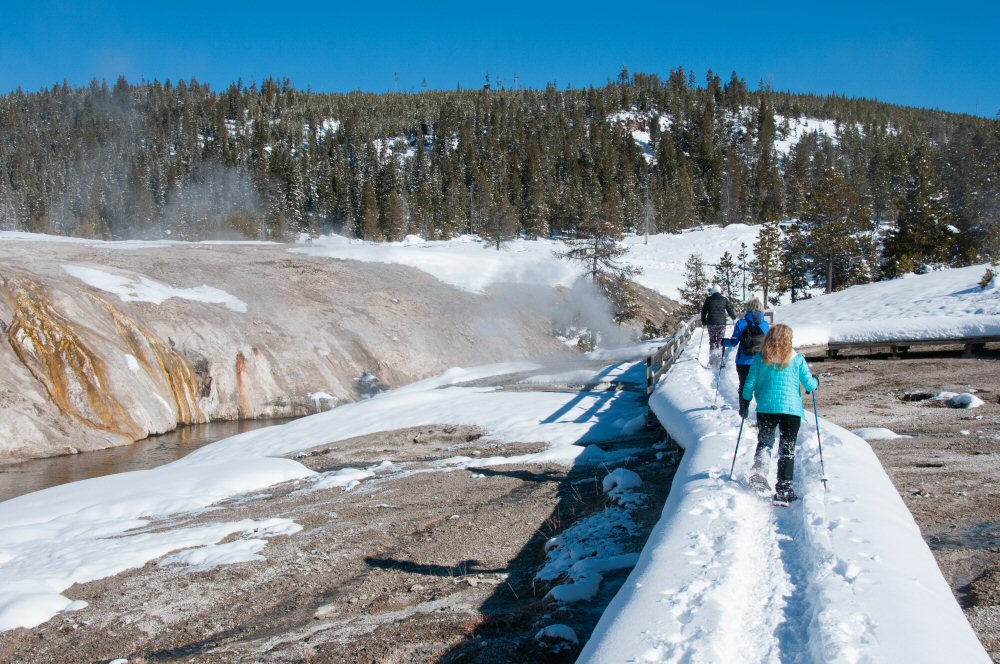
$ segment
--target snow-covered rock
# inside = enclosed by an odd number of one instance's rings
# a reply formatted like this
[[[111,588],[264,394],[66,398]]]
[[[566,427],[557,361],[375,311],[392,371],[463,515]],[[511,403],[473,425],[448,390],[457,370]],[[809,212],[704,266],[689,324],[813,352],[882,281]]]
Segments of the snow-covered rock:
[[[541,646],[546,649],[556,653],[564,651],[576,646],[579,642],[578,638],[574,630],[566,624],[554,624],[547,626],[536,633],[535,640]]]
[[[942,392],[934,398],[942,400],[951,408],[961,408],[968,409],[980,407],[984,404],[983,400],[973,394],[967,392],[958,394],[952,393]]]
[[[886,440],[904,438],[910,438],[910,436],[898,434],[886,428],[876,427],[866,427],[853,430],[853,434],[865,440]]]

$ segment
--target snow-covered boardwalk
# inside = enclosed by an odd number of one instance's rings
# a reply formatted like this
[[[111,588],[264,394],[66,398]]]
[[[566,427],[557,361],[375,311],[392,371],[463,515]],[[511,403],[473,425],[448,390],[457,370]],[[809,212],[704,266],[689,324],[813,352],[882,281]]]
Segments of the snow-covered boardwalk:
[[[581,656],[580,662],[928,662],[990,662],[988,657],[950,591],[914,521],[867,443],[840,427],[820,419],[828,491],[823,489],[815,423],[808,412],[798,438],[795,490],[803,499],[786,508],[775,507],[746,488],[745,481],[755,445],[756,429],[744,429],[733,482],[728,478],[740,421],[736,409],[736,376],[731,364],[724,370],[718,409],[712,408],[716,374],[705,367],[708,346],[691,344],[652,396],[649,403],[669,433],[686,449],[660,521],[652,533],[631,576],[603,616]]]

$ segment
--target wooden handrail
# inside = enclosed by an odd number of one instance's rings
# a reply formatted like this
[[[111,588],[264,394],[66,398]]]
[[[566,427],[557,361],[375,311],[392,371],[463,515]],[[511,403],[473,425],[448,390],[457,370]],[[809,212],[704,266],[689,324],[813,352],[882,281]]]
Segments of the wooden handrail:
[[[655,352],[647,357],[647,396],[651,395],[657,382],[676,360],[680,355],[700,321],[696,315],[684,320],[672,337]]]

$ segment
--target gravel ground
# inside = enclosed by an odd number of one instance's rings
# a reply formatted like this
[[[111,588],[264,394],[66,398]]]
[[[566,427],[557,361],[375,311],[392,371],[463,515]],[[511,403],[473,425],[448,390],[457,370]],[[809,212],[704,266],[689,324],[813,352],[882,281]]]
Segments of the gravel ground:
[[[959,353],[943,352],[914,353],[903,359],[856,357],[809,362],[823,381],[818,393],[820,415],[852,430],[864,427],[883,427],[912,437],[869,441],[915,519],[963,609],[994,662],[1000,662],[1000,496],[996,491],[1000,472],[1000,352],[993,347],[977,359],[963,359]],[[973,392],[986,403],[975,409],[949,409],[942,402],[922,399],[920,392]]]

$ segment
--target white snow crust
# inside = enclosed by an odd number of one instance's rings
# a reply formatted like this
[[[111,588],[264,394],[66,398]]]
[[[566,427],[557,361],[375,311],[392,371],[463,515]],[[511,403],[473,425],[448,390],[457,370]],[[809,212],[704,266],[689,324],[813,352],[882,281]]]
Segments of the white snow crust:
[[[72,276],[94,287],[117,296],[123,301],[141,301],[161,304],[169,298],[178,298],[201,302],[223,305],[230,310],[242,313],[247,311],[247,304],[241,300],[226,292],[210,286],[204,285],[192,288],[176,288],[143,276],[133,279],[94,268],[77,265],[62,265],[63,269]]]
[[[865,440],[885,440],[905,438],[910,438],[910,436],[898,434],[889,429],[880,427],[864,427],[852,431],[853,434]]]

